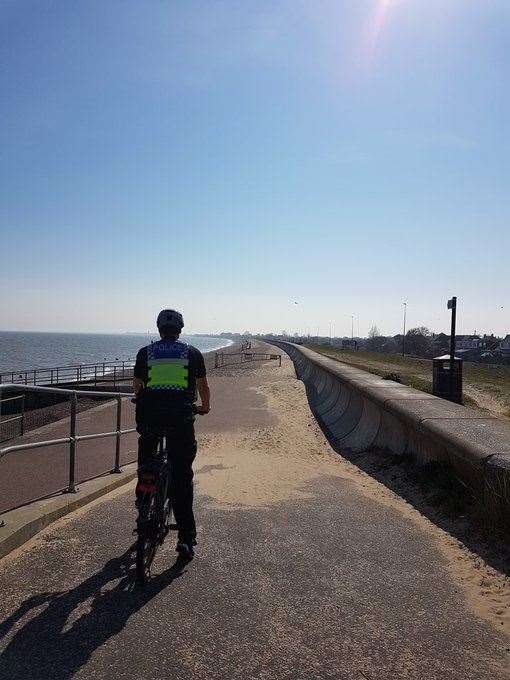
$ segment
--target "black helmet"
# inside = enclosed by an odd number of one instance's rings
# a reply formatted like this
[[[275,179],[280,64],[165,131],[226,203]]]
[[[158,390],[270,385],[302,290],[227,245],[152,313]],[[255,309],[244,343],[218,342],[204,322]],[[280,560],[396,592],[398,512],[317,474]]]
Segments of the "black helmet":
[[[164,329],[169,329],[176,330],[179,334],[184,326],[183,318],[181,313],[177,311],[169,309],[163,309],[158,315],[157,320],[157,324],[158,330]]]

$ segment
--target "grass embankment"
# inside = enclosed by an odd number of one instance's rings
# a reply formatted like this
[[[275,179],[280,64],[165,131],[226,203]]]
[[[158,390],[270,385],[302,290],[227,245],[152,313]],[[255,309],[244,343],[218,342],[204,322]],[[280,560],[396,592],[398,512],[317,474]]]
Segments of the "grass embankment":
[[[397,373],[401,383],[425,392],[432,393],[432,360],[406,357],[396,354],[385,354],[361,350],[357,351],[345,350],[327,345],[319,345],[311,343],[307,347],[313,350],[319,352],[336,360],[384,377]],[[498,366],[490,367],[485,365],[466,362],[463,367],[464,381],[464,404],[480,408],[500,417],[510,417],[510,367],[504,366]]]

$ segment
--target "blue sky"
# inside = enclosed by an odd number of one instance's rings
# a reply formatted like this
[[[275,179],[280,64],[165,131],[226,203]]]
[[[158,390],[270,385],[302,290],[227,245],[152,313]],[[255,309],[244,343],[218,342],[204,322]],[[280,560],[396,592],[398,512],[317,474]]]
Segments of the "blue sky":
[[[408,303],[409,324],[444,330],[448,327],[447,297],[459,297],[459,332],[510,332],[509,53],[510,5],[507,0],[289,0],[272,1],[118,0],[84,2],[4,0],[0,1],[0,188],[1,274],[0,329],[92,331],[143,330],[152,327],[154,314],[165,305],[183,309],[189,331],[249,330],[328,331],[330,321],[337,334],[350,334],[352,313],[363,335],[373,323],[385,334],[400,331],[402,300]]]

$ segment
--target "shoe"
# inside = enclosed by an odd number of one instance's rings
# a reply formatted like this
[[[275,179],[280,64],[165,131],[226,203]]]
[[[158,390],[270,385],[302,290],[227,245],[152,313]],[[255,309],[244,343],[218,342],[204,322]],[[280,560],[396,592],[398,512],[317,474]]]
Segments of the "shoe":
[[[186,542],[179,539],[176,546],[176,552],[183,558],[189,560],[193,560],[194,554],[193,541]]]

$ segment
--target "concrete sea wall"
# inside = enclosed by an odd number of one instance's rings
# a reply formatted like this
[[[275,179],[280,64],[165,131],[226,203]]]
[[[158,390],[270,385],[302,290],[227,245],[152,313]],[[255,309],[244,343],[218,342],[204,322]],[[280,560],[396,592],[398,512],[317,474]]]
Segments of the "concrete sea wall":
[[[358,452],[374,449],[385,450],[397,455],[412,457],[419,465],[437,461],[446,463],[453,474],[471,489],[477,500],[482,503],[494,521],[510,525],[510,422],[489,415],[481,411],[464,407],[331,359],[306,348],[286,342],[273,342],[286,352],[293,361],[297,376],[305,383],[311,408],[336,450]]]

